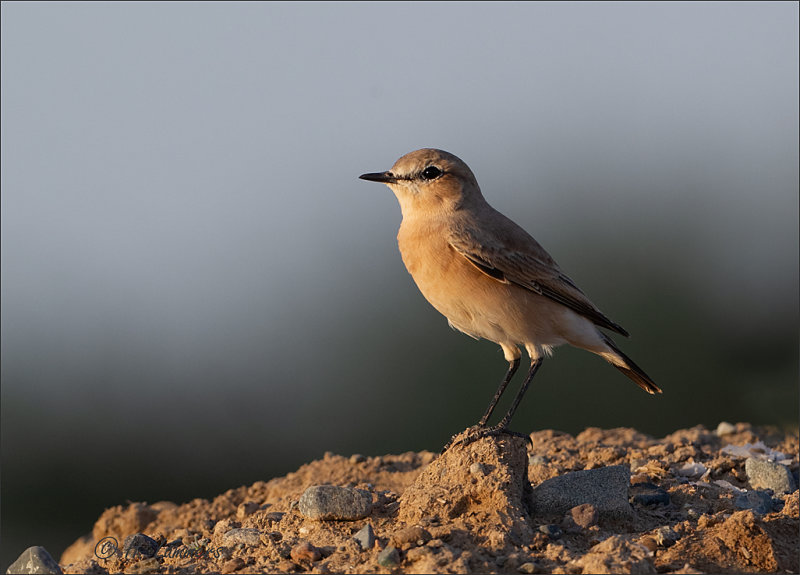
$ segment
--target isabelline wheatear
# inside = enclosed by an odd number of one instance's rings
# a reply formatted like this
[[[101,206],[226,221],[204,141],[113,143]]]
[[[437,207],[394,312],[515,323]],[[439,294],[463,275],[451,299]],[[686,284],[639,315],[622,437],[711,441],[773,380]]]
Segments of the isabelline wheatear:
[[[507,427],[544,356],[550,355],[554,347],[567,343],[600,355],[651,395],[662,391],[645,372],[620,350],[602,328],[627,336],[627,332],[603,314],[574,283],[531,235],[487,203],[470,168],[455,155],[436,149],[421,149],[401,157],[388,172],[361,174],[361,179],[387,184],[397,197],[403,214],[397,240],[403,261],[424,297],[447,318],[450,326],[476,339],[484,338],[500,345],[510,367],[471,438],[510,432]],[[521,354],[519,346],[523,346],[531,358],[530,370],[506,415],[492,428],[487,423],[500,398],[519,366]]]

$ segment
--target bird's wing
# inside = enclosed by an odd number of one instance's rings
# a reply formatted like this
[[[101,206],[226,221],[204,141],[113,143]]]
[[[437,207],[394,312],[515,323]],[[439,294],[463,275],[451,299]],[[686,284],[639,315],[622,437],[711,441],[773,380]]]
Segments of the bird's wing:
[[[461,226],[451,232],[448,239],[450,245],[480,271],[499,282],[512,283],[564,305],[598,325],[625,336],[629,335],[627,331],[604,315],[560,268],[548,253],[528,233],[496,211],[494,215],[504,219],[503,225],[482,226],[480,230],[474,226]],[[503,230],[503,234],[491,232],[485,230]]]

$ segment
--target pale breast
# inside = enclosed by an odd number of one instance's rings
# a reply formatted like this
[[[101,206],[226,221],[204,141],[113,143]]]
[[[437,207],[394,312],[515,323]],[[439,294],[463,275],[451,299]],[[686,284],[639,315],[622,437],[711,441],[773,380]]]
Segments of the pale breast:
[[[518,314],[506,292],[507,287],[482,273],[451,247],[443,234],[434,228],[401,226],[398,242],[403,261],[424,297],[442,314],[447,318],[453,327],[471,336],[485,338],[495,342],[508,341],[509,337],[504,326]]]

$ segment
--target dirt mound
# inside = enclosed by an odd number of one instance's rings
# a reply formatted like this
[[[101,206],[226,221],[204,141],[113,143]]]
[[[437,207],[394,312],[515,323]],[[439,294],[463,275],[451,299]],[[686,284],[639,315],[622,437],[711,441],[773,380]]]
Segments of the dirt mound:
[[[547,430],[532,434],[533,446],[513,437],[484,438],[468,445],[457,445],[440,457],[428,452],[376,457],[327,455],[286,476],[227,491],[211,501],[197,499],[183,505],[134,503],[105,510],[92,531],[65,551],[59,562],[66,573],[127,573],[378,572],[417,573],[510,572],[533,573],[683,573],[798,572],[798,437],[769,430],[723,424],[714,433],[701,427],[676,432],[658,441],[630,429],[588,429],[577,436]],[[338,486],[309,492],[302,506],[297,505],[306,489],[322,485]],[[318,520],[310,517],[341,517],[350,520]],[[746,465],[748,459],[767,463]],[[751,476],[764,467],[762,477]],[[794,492],[780,492],[789,484]]]

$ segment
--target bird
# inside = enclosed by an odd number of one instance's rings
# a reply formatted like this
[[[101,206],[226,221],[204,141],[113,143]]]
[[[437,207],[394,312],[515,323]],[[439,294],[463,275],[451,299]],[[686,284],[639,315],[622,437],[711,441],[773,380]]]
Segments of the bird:
[[[462,442],[469,442],[478,438],[506,434],[530,437],[508,429],[512,418],[544,358],[550,356],[557,346],[568,344],[597,354],[650,394],[660,394],[663,390],[621,350],[604,330],[628,337],[628,332],[601,312],[538,242],[520,226],[493,208],[485,199],[471,169],[457,156],[439,149],[423,148],[401,156],[388,171],[362,174],[359,179],[386,184],[394,193],[400,205],[402,218],[397,238],[402,260],[420,291],[430,304],[446,318],[451,327],[475,339],[486,339],[499,345],[509,366],[484,414]],[[500,399],[519,367],[522,355],[520,347],[524,348],[530,359],[529,371],[506,413],[494,427],[487,425]],[[455,435],[442,451],[454,444]]]

